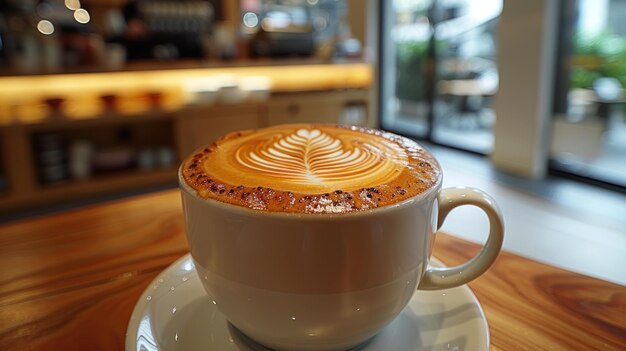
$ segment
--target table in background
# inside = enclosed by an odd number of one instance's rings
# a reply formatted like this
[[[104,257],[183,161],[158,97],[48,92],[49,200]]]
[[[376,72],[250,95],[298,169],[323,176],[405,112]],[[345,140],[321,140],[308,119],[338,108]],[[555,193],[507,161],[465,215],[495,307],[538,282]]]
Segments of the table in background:
[[[122,350],[128,321],[136,300],[155,277],[170,264],[188,251],[183,229],[183,218],[178,190],[172,190],[108,203],[0,226],[0,350]],[[487,273],[470,284],[484,309],[490,328],[492,350],[542,349],[561,350],[626,350],[626,287],[584,276],[549,266],[508,253],[503,253]],[[434,254],[449,266],[465,261],[476,253],[479,246],[445,234],[439,234]]]

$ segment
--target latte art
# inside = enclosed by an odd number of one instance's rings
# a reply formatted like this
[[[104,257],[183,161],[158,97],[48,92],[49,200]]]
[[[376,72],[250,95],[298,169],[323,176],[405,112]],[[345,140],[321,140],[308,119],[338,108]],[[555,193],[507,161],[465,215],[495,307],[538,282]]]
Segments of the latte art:
[[[252,172],[256,172],[263,176],[280,179],[283,183],[331,185],[336,188],[341,182],[348,181],[353,182],[363,179],[379,178],[378,182],[383,182],[397,173],[397,160],[405,160],[406,156],[402,149],[389,150],[383,145],[375,146],[368,143],[356,143],[350,144],[334,136],[329,135],[317,129],[300,129],[292,133],[264,143],[252,143],[244,144],[236,151],[236,159],[240,165]]]
[[[307,213],[340,213],[360,211],[397,203],[432,188],[440,179],[440,173],[435,160],[420,146],[411,140],[386,132],[365,128],[329,125],[303,125],[285,125],[228,134],[187,159],[181,168],[181,174],[186,184],[195,190],[200,197],[213,199],[258,210]]]

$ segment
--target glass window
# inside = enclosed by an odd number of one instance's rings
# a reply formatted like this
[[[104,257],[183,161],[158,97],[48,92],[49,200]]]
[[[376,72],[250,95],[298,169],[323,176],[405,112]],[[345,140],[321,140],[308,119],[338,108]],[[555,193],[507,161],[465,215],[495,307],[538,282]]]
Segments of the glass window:
[[[432,1],[426,0],[396,0],[394,1],[381,1],[383,15],[381,37],[381,93],[382,123],[385,128],[420,137],[425,137],[429,135],[430,123],[428,119],[430,104],[427,90],[431,84],[432,78],[428,66],[430,52],[429,48],[432,31],[428,16],[428,12],[432,5]]]
[[[381,52],[381,103],[383,127],[400,133],[418,137],[438,143],[487,154],[491,151],[493,144],[492,127],[496,117],[490,107],[492,98],[498,88],[498,73],[495,61],[497,20],[502,9],[502,0],[481,1],[477,0],[432,1],[422,0],[396,0],[382,2],[383,10]]]
[[[623,187],[626,187],[626,98],[624,90],[626,86],[626,7],[626,0],[580,0],[565,2],[561,38],[560,67],[557,79],[557,87],[551,151],[551,167],[556,170]]]

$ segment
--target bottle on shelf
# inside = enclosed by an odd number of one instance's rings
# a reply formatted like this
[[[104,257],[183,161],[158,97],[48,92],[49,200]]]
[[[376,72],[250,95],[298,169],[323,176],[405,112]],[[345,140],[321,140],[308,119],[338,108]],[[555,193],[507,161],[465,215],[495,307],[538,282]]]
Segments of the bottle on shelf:
[[[76,140],[71,143],[69,149],[69,170],[73,179],[77,180],[88,179],[92,174],[92,166],[94,150],[93,143],[86,140]]]
[[[69,175],[67,164],[68,159],[65,140],[62,136],[52,133],[35,135],[34,146],[36,163],[39,176],[40,182],[44,184],[48,184],[57,183],[68,179]]]

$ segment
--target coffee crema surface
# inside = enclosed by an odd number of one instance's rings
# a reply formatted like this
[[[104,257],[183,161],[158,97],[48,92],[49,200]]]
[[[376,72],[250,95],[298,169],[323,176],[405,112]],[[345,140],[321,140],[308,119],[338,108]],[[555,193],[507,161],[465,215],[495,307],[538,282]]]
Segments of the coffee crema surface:
[[[336,125],[310,124],[291,124],[227,134],[185,160],[181,169],[184,181],[197,192],[198,196],[253,209],[275,212],[310,213],[339,213],[356,212],[394,204],[419,194],[433,187],[442,175],[435,159],[419,145],[409,139],[390,133],[368,128]]]

